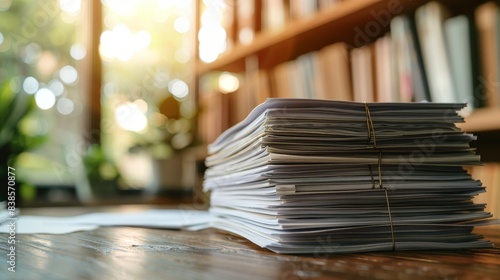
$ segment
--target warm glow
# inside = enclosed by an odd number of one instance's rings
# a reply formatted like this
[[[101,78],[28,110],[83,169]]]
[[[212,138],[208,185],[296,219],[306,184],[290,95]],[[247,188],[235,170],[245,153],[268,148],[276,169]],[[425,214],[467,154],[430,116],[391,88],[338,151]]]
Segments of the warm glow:
[[[185,33],[189,31],[190,26],[190,22],[188,18],[186,17],[180,17],[176,19],[174,23],[174,28],[177,32],[181,33]]]
[[[190,59],[190,54],[189,49],[185,48],[181,48],[177,50],[174,55],[175,60],[180,63],[187,63]]]
[[[199,51],[199,56],[202,61],[208,63],[215,61],[218,57],[219,54],[211,48],[209,48],[206,46],[205,45],[202,49],[201,45]]]
[[[136,11],[136,6],[140,4],[140,2],[136,0],[101,0],[102,3],[109,8],[114,13],[126,16],[130,15]]]
[[[36,67],[36,68],[39,73],[48,74],[54,73],[60,66],[60,62],[59,59],[53,52],[49,51],[43,51],[39,57],[37,58]]]
[[[152,118],[153,124],[154,126],[159,127],[165,125],[166,122],[168,118],[163,114],[156,112],[152,114]]]
[[[226,50],[226,31],[221,25],[221,17],[220,15],[223,5],[217,1],[204,1],[207,7],[207,9],[202,13],[201,20],[201,27],[198,33],[199,45],[199,56],[201,60],[208,63],[216,60],[218,56]]]
[[[180,0],[156,0],[157,3],[160,8],[161,9],[166,10],[176,8],[174,9],[185,10],[189,9],[191,2],[192,1]]]
[[[117,122],[120,127],[126,130],[136,132],[144,132],[148,126],[148,122],[146,117],[142,111],[142,109],[134,103],[130,102],[127,102],[117,107],[115,113],[115,117]]]
[[[146,31],[145,30],[141,30],[134,34],[134,39],[133,39],[136,51],[138,50],[145,49],[149,46],[151,42],[151,38],[150,34]]]
[[[237,77],[229,73],[224,73],[220,75],[219,80],[219,88],[222,93],[228,93],[235,92],[239,87],[239,81]]]
[[[81,1],[79,0],[59,0],[59,5],[61,9],[62,10],[67,13],[71,15],[75,15],[76,14],[80,11],[81,5]]]
[[[106,30],[101,34],[100,43],[100,52],[103,58],[116,58],[121,61],[129,61],[135,53],[140,50],[145,49],[151,44],[151,35],[147,31],[141,30],[136,33],[132,33],[126,25],[118,24],[111,30]]]
[[[138,99],[133,102],[133,103],[139,110],[142,114],[144,114],[146,113],[148,109],[148,105],[147,102],[142,99]]]

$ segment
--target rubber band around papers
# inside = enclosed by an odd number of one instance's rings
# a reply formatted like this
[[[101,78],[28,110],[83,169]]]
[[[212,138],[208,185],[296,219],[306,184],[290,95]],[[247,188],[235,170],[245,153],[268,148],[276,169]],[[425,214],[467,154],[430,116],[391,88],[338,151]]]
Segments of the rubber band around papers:
[[[378,168],[379,188],[384,190],[388,212],[388,214],[390,225],[392,245],[392,250],[395,251],[396,249],[396,243],[395,239],[393,222],[392,217],[390,206],[388,193],[387,189],[383,186],[381,166],[382,162],[382,150],[377,147],[376,140],[376,135],[372,117],[371,116],[368,104],[365,102],[364,104],[366,116],[367,132],[368,139],[367,140],[368,143],[373,142],[373,148],[379,150],[378,159]],[[372,189],[375,189],[375,182],[371,165],[368,165],[369,169],[370,175],[372,182]]]

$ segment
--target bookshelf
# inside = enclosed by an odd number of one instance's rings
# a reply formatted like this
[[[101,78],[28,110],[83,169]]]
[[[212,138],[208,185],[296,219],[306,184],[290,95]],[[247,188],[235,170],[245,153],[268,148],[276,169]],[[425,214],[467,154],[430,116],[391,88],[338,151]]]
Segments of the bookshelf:
[[[365,47],[373,48],[376,41],[391,32],[390,20],[399,15],[415,14],[418,9],[432,1],[426,0],[353,0],[331,1],[335,3],[316,10],[314,14],[303,18],[292,18],[289,11],[284,12],[286,21],[278,28],[267,28],[262,24],[263,20],[264,0],[254,0],[254,37],[250,44],[239,43],[237,39],[238,26],[234,25],[227,31],[234,40],[230,47],[214,61],[207,63],[197,60],[195,67],[195,75],[197,82],[214,73],[227,72],[235,73],[242,81],[239,90],[232,94],[221,94],[215,90],[209,93],[211,106],[205,106],[206,91],[199,82],[197,96],[201,110],[209,113],[209,119],[204,119],[204,113],[200,115],[201,120],[198,126],[207,133],[202,127],[210,125],[211,135],[198,136],[203,144],[211,143],[218,134],[238,122],[256,105],[266,97],[279,97],[276,85],[279,83],[274,75],[274,71],[286,63],[293,63],[300,60],[303,56],[313,52],[317,52],[341,41],[346,45],[351,55],[353,50]],[[500,162],[500,154],[496,145],[500,140],[500,101],[477,109],[465,118],[466,122],[458,126],[465,131],[477,134],[480,138],[472,144],[477,147],[484,161],[495,163]],[[450,12],[449,16],[465,15],[471,18],[483,18],[476,15],[478,8],[492,1],[478,0],[456,2],[452,0],[437,0]],[[473,73],[476,79],[482,79],[480,84],[473,89],[480,87],[487,88],[495,87],[498,99],[498,80],[484,84],[484,77],[490,77],[490,73],[483,74],[484,65],[475,65],[480,72]],[[236,9],[238,0],[225,0],[226,4]],[[279,0],[285,4],[281,7],[289,9],[293,0]],[[233,12],[233,23],[237,23],[237,12]],[[350,56],[348,68],[352,70],[352,58]],[[483,44],[482,40],[476,38],[477,44]],[[500,59],[490,59],[498,64]],[[484,49],[480,49],[476,52],[483,54]],[[201,6],[202,0],[196,1]],[[377,71],[374,66],[373,76]],[[500,48],[496,45],[497,53]]]
[[[372,13],[389,10],[392,16],[412,11],[430,0],[412,0],[408,1],[386,0],[344,0],[337,4],[320,11],[312,17],[288,22],[286,26],[278,30],[262,31],[258,33],[252,43],[248,45],[238,45],[228,52],[224,54],[215,61],[210,63],[199,63],[195,72],[199,76],[211,71],[221,71],[238,72],[245,71],[245,58],[255,55],[259,56],[260,67],[269,68],[285,61],[295,58],[300,55],[320,48],[339,41],[346,41],[354,46],[355,27],[373,21],[378,24],[379,32],[370,39],[375,39],[388,31],[389,26],[382,21],[375,18]],[[486,1],[482,0],[467,1],[454,6],[454,13],[461,13]],[[451,6],[455,1],[440,1]],[[345,30],[339,29],[338,26],[344,26]]]
[[[323,9],[318,10],[313,16],[302,19],[289,19],[282,28],[271,30],[261,29],[260,25],[253,40],[249,45],[235,43],[233,47],[218,57],[215,61],[208,63],[197,61],[195,65],[195,76],[197,80],[205,75],[214,71],[225,71],[244,74],[249,71],[249,60],[253,60],[255,65],[251,71],[261,70],[268,71],[281,63],[293,60],[299,56],[322,48],[337,42],[345,42],[350,48],[362,46],[366,38],[373,42],[389,31],[390,25],[385,17],[389,14],[391,18],[398,15],[412,12],[429,1],[425,0],[398,1],[394,0],[344,0]],[[481,132],[495,130],[500,130],[500,107],[477,110],[467,117],[466,123],[460,126],[468,132]],[[442,0],[440,2],[447,6],[453,14],[471,13],[474,8],[487,1],[481,0],[465,1],[457,5],[454,1]],[[254,4],[256,9],[262,8],[262,0],[255,0]],[[368,29],[361,43],[359,33]],[[229,0],[226,4],[235,6],[236,0]],[[230,32],[235,33],[237,28],[233,26]],[[261,15],[257,12],[254,16],[260,19]],[[230,119],[229,123],[236,123]]]

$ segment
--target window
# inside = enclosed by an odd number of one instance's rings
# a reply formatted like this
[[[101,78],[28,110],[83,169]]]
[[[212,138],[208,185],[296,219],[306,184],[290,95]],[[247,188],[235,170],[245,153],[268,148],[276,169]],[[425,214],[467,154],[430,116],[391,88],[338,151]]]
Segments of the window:
[[[103,114],[101,125],[105,150],[123,172],[128,185],[136,188],[146,186],[151,177],[151,156],[155,158],[165,158],[191,144],[191,121],[194,116],[193,95],[189,87],[192,69],[188,67],[191,60],[191,1],[147,1],[133,0],[127,1],[107,0],[103,2],[103,30],[100,40],[100,52],[103,63],[103,94],[102,98]]]
[[[27,0],[0,0],[0,89],[10,94],[1,93],[0,99],[13,102],[15,96],[27,96],[35,104],[16,126],[19,134],[32,142],[16,153],[10,147],[6,149],[19,167],[18,180],[29,184],[23,185],[24,199],[32,199],[45,188],[49,189],[45,198],[52,201],[69,199],[61,190],[74,187],[89,178],[84,178],[93,168],[103,178],[115,178],[116,173],[125,168],[126,175],[120,187],[144,187],[142,163],[137,161],[137,154],[160,157],[165,157],[192,144],[191,130],[194,113],[194,100],[190,85],[191,75],[189,66],[192,60],[190,48],[191,20],[191,1],[155,0],[100,1],[58,0],[41,1]],[[88,145],[99,135],[103,137],[100,146]],[[8,110],[7,101],[0,105],[0,115]],[[0,121],[1,129],[6,129],[5,121]],[[98,150],[100,158],[91,153]],[[96,63],[96,55],[103,59]],[[100,116],[96,125],[95,116]]]
[[[39,185],[66,186],[73,184],[71,175],[56,168],[61,164],[66,165],[66,151],[76,144],[81,133],[82,123],[85,107],[81,86],[83,78],[79,67],[88,54],[81,29],[83,13],[80,1],[42,1],[22,0],[18,1],[0,0],[0,77],[3,87],[4,106],[1,110],[5,112],[15,107],[14,96],[27,96],[35,102],[33,107],[17,126],[19,133],[31,139],[30,143],[25,143],[26,148],[37,147],[29,153],[25,152],[20,154],[16,164],[25,171],[18,173],[18,179],[27,182],[32,182]],[[10,92],[12,99],[7,98]],[[24,152],[20,150],[11,152]]]

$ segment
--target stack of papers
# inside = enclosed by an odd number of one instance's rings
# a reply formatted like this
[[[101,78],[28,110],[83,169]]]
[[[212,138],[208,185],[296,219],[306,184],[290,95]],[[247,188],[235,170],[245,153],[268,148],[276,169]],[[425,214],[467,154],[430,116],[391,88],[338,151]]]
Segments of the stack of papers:
[[[241,235],[260,246],[279,253],[331,253],[397,250],[447,249],[464,249],[492,247],[491,243],[471,233],[474,226],[488,223],[489,213],[484,212],[485,205],[473,203],[472,198],[485,190],[480,182],[472,179],[462,166],[480,164],[480,158],[468,144],[476,138],[460,130],[455,124],[464,120],[458,113],[465,104],[419,103],[365,103],[303,99],[270,99],[253,110],[245,120],[225,132],[210,146],[203,189],[211,192],[211,212],[216,216],[211,226]]]

